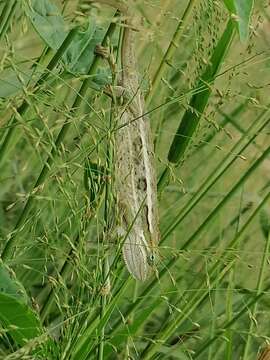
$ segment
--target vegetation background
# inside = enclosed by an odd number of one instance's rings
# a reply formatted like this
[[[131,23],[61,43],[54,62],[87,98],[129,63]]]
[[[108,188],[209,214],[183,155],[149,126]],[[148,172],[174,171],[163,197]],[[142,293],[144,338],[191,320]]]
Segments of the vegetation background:
[[[210,359],[255,359],[269,340],[269,257],[270,227],[269,96],[270,74],[269,50],[270,10],[268,1],[234,0],[219,1],[193,0],[188,1],[166,0],[129,1],[130,7],[144,19],[137,37],[136,52],[140,77],[153,132],[157,166],[161,239],[157,272],[145,283],[136,282],[126,271],[121,255],[121,243],[113,230],[117,215],[114,190],[113,143],[114,132],[111,126],[111,102],[102,91],[105,85],[113,82],[121,67],[118,54],[122,32],[121,19],[114,8],[84,0],[7,0],[0,3],[0,37],[1,41],[0,80],[1,141],[0,146],[0,231],[2,258],[0,270],[0,359],[7,359]],[[106,61],[94,55],[95,46],[101,43],[109,47],[113,72]]]

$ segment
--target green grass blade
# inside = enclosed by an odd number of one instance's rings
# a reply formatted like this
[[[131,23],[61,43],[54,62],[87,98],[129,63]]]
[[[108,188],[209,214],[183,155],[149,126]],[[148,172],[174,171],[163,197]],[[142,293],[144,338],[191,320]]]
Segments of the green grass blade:
[[[234,27],[233,22],[229,21],[225,30],[213,53],[210,63],[198,84],[199,88],[204,85],[208,85],[202,93],[194,95],[191,100],[189,106],[191,108],[186,111],[175,135],[168,154],[168,161],[172,163],[178,163],[183,156],[196,129],[207,104],[211,93],[211,88],[209,84],[213,80],[217,73],[231,44],[234,33]]]
[[[0,17],[0,40],[1,40],[7,31],[10,24],[13,16],[15,12],[17,4],[17,1],[15,0],[8,0],[10,1],[6,1],[3,9],[2,10]]]
[[[254,4],[254,0],[224,0],[224,2],[227,7],[231,13],[235,18],[237,28],[239,35],[241,41],[244,42],[248,39],[249,31],[250,20]]]
[[[167,63],[170,63],[175,51],[182,36],[185,28],[189,19],[190,14],[195,4],[196,0],[189,0],[188,4],[184,12],[182,17],[177,26],[171,41],[153,77],[150,90],[146,97],[146,106],[150,103],[155,93],[163,75],[165,72]]]
[[[263,291],[263,284],[265,280],[265,274],[267,266],[267,258],[269,253],[270,245],[270,235],[269,226],[268,228],[268,235],[266,239],[263,253],[261,261],[257,284],[255,292],[257,297],[258,296],[265,291]],[[252,334],[255,328],[255,324],[253,320],[252,319],[255,319],[257,314],[258,308],[258,302],[255,302],[253,306],[248,310],[251,314],[250,324],[243,354],[243,360],[247,360],[249,356],[251,345],[252,338]],[[268,215],[268,218],[268,223],[270,219]]]
[[[193,197],[183,209],[179,213],[171,223],[162,233],[162,241],[163,243],[166,239],[172,232],[184,219],[190,212],[193,208],[203,197],[209,190],[222,176],[239,157],[248,146],[252,144],[258,133],[260,133],[269,123],[269,111],[265,110],[257,117],[256,121],[252,123],[247,131],[229,152],[225,159],[222,159],[203,183]]]
[[[213,53],[210,63],[198,83],[198,88],[204,86],[204,90],[201,92],[192,96],[189,106],[189,108],[184,115],[177,130],[169,150],[168,157],[169,163],[175,164],[179,163],[185,152],[199,123],[199,122],[207,104],[211,93],[211,83],[216,75],[221,65],[233,39],[234,31],[234,24],[230,21],[229,21],[224,32]],[[162,190],[166,182],[169,170],[165,169],[158,183],[159,190]]]
[[[197,291],[193,297],[189,300],[187,304],[178,316],[174,320],[173,322],[170,322],[163,327],[160,332],[156,337],[153,342],[151,342],[142,354],[141,358],[145,360],[151,359],[158,349],[161,343],[167,340],[174,332],[176,328],[182,324],[184,320],[190,316],[194,310],[198,308],[207,298],[209,293],[209,288],[204,289],[204,279]],[[213,289],[216,284],[219,283],[228,272],[234,264],[234,260],[229,257],[226,259],[225,251],[215,263],[211,269],[208,273],[208,276],[212,279],[209,282],[210,289]],[[237,243],[238,245],[242,239],[243,241],[243,235],[254,219],[258,215],[260,211],[266,204],[270,197],[270,193],[268,193],[253,213],[234,239],[230,242],[229,248],[234,247]],[[228,322],[227,328],[234,322],[236,318],[235,318]],[[219,269],[220,261],[223,265],[225,262],[225,264],[222,270]],[[209,344],[213,342],[215,338],[216,339],[218,335],[217,335],[209,341]],[[243,312],[246,312],[248,308],[245,306]],[[203,350],[204,350],[208,347],[204,345]],[[239,312],[237,319],[241,316]],[[270,147],[267,152],[270,153]],[[260,293],[259,299],[262,295]]]
[[[54,145],[51,150],[51,152],[45,163],[33,188],[34,193],[41,187],[45,180],[48,174],[60,147],[66,136],[72,124],[70,121],[66,121],[62,127],[58,135]],[[14,255],[13,252],[13,248],[19,230],[26,220],[30,210],[34,201],[34,197],[30,196],[27,201],[24,207],[14,228],[12,235],[6,243],[2,253],[2,259],[6,260]],[[83,82],[77,95],[72,106],[72,110],[73,112],[77,110],[82,102],[85,95],[88,89],[88,83],[89,79],[87,77]],[[89,67],[89,76],[97,71],[96,70],[98,59],[99,58],[95,57],[92,63]],[[108,35],[113,31],[114,27],[109,27],[103,41],[106,41]]]
[[[50,61],[45,70],[36,83],[34,92],[35,94],[39,91],[39,87],[44,83],[52,71],[56,66],[59,62],[62,56],[71,43],[74,38],[76,34],[76,29],[72,29],[68,34],[64,41],[60,47]],[[16,136],[14,136],[16,131],[16,125],[17,123],[16,116],[12,116],[8,124],[8,129],[1,144],[0,151],[0,164],[2,164],[5,160],[12,147],[15,147],[16,143]],[[17,110],[18,115],[23,117],[26,112],[30,106],[28,102],[25,99]]]

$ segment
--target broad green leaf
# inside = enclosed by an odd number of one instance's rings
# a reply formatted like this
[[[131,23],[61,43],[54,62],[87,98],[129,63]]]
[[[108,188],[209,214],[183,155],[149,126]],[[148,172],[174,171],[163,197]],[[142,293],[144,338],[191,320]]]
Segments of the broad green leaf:
[[[66,29],[65,25],[64,20],[58,8],[52,3],[48,0],[32,0],[26,10],[26,12],[33,26],[39,35],[45,42],[48,46],[55,50],[59,48],[66,36]]]
[[[0,77],[0,98],[5,98],[16,95],[18,93],[23,90],[24,85],[28,83],[31,79],[31,78],[34,71],[31,67],[31,69],[25,69],[21,71],[20,72],[20,80],[17,75],[12,69],[8,69],[1,72]],[[22,78],[23,82],[21,80]]]
[[[28,298],[24,288],[15,277],[15,274],[5,265],[1,264],[0,269],[0,322],[4,331],[13,338],[14,342],[19,346],[23,346],[29,340],[39,336],[42,334],[42,326],[37,316],[28,304]]]
[[[0,292],[0,320],[2,327],[8,335],[10,335],[17,344],[17,345],[22,346],[29,340],[39,336],[42,334],[40,321],[36,315],[29,306],[23,303],[14,297]]]
[[[250,19],[254,2],[254,0],[224,0],[224,2],[231,14],[235,15],[236,17],[237,27],[240,39],[243,42],[247,40],[249,33],[249,27]]]
[[[224,0],[224,2],[226,6],[231,13],[234,13],[235,11],[234,0]]]
[[[93,63],[92,62],[96,53],[94,53],[96,45],[101,43],[104,36],[104,29],[98,27],[92,19],[88,23],[85,29],[77,32],[73,40],[64,57],[64,62],[66,67],[68,71],[76,75],[80,74],[80,75],[88,73],[89,63]]]
[[[28,298],[25,290],[22,284],[16,279],[15,275],[12,270],[5,265],[4,264],[0,264],[0,292],[15,298],[27,304],[28,300]]]

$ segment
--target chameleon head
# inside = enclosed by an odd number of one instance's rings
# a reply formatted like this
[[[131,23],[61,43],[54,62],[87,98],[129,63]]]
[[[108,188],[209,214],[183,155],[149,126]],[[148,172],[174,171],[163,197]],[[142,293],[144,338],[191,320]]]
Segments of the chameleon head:
[[[152,268],[156,266],[158,258],[158,255],[156,251],[154,250],[148,249],[147,261],[149,266],[153,267]]]
[[[149,277],[152,272],[156,262],[156,255],[154,251],[147,245],[146,240],[142,232],[138,237],[134,231],[131,231],[129,235],[126,239],[123,245],[122,251],[124,260],[128,270],[132,276],[136,279],[141,281],[145,281]]]

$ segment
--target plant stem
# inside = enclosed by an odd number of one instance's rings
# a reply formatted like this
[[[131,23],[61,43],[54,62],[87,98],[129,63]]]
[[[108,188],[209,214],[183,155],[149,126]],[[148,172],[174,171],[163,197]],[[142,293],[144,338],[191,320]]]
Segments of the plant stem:
[[[184,244],[181,248],[181,250],[185,250],[198,238],[209,224],[219,212],[228,202],[250,176],[270,154],[270,146],[264,152],[253,164],[244,174],[239,180],[221,201],[220,201],[203,222]],[[154,279],[140,295],[135,303],[132,304],[124,315],[125,318],[128,318],[132,312],[136,310],[147,295],[153,291],[157,284],[156,278]],[[178,257],[173,257],[159,273],[159,282],[167,273],[178,261]],[[120,319],[114,327],[112,334],[122,324]]]
[[[265,110],[257,117],[256,121],[253,122],[247,131],[242,137],[228,153],[225,159],[221,160],[200,187],[189,202],[188,202],[171,223],[162,233],[162,239],[161,243],[163,243],[166,239],[172,232],[185,218],[196,205],[209,190],[213,186],[238,158],[247,147],[252,144],[257,135],[269,124],[269,111]]]
[[[45,82],[47,78],[55,67],[68,47],[72,41],[78,29],[75,28],[70,31],[60,47],[50,61],[45,70],[34,86],[33,94],[35,94],[39,91],[39,87]],[[0,148],[0,165],[4,161],[10,147],[16,145],[16,141],[14,141],[14,133],[16,129],[16,115],[13,115],[10,120],[8,124],[8,129]],[[24,100],[17,110],[18,115],[22,117],[26,112],[30,106],[26,99]]]
[[[190,0],[187,6],[181,19],[178,24],[171,41],[160,63],[158,68],[154,74],[150,90],[146,96],[146,106],[149,105],[156,91],[161,79],[164,74],[166,69],[166,65],[171,62],[171,60],[174,54],[176,49],[178,48],[180,39],[186,26],[189,19],[189,16],[195,4],[196,0]]]
[[[203,279],[198,289],[202,289],[202,291],[198,291],[187,303],[181,311],[181,313],[175,318],[173,322],[168,321],[162,328],[156,338],[159,341],[153,341],[154,339],[150,342],[141,355],[140,359],[147,360],[152,359],[152,357],[156,352],[160,345],[170,337],[177,327],[179,327],[187,318],[191,316],[192,312],[200,306],[207,298],[209,294],[209,288],[205,289],[204,288],[204,284],[205,280]],[[210,291],[219,282],[220,282],[232,267],[234,263],[234,259],[230,259],[230,255],[226,257],[226,252],[225,252],[219,256],[219,258],[208,272],[209,282],[209,287],[211,286]],[[235,238],[231,242],[228,247],[229,248],[233,247],[238,244],[243,240],[243,235],[254,219],[270,198],[270,191],[264,198],[243,226]],[[193,357],[194,359],[198,356],[223,333],[223,330],[205,343]],[[222,328],[225,329],[229,328],[233,323],[249,309],[250,305],[243,308],[234,318],[225,324]],[[264,293],[263,291],[251,301],[252,304],[256,302]],[[217,271],[220,266],[220,261],[225,264],[222,271]],[[269,154],[270,150],[270,146],[265,152],[265,156]],[[188,242],[184,245],[184,250]],[[174,258],[171,262],[175,262]]]
[[[258,296],[262,291],[262,287],[265,277],[265,272],[267,263],[267,259],[269,254],[270,244],[270,232],[269,230],[267,239],[266,239],[262,258],[261,260],[261,264],[258,278],[257,283],[256,296]],[[250,310],[251,315],[250,324],[249,328],[246,342],[243,356],[243,360],[245,360],[249,358],[252,337],[252,333],[254,329],[255,325],[254,320],[256,316],[258,305],[257,301],[252,308]]]
[[[8,29],[9,25],[11,21],[17,5],[17,1],[15,0],[8,0],[10,1],[6,1],[5,5],[1,13],[0,18],[0,41]]]
[[[204,91],[193,95],[190,101],[189,106],[181,120],[178,128],[174,137],[168,153],[168,163],[170,163],[177,166],[183,157],[186,150],[198,125],[202,115],[208,103],[212,90],[210,84],[216,76],[218,71],[231,44],[234,34],[234,25],[230,19],[216,47],[213,52],[210,62],[202,76],[198,81],[198,88],[205,86]],[[167,183],[169,174],[167,165],[162,174],[158,183],[158,190],[162,191],[164,187]]]
[[[110,281],[110,270],[109,257],[108,252],[104,251],[108,242],[110,227],[110,218],[112,214],[112,197],[111,195],[112,191],[111,180],[109,177],[106,182],[105,191],[105,199],[104,216],[105,226],[103,240],[103,255],[104,257],[102,267],[102,282],[103,290],[101,291],[100,308],[100,319],[102,319],[105,313],[107,303],[107,299],[109,295],[111,290]],[[112,103],[111,106],[110,120],[109,127],[110,127],[109,134],[107,140],[107,145],[106,168],[109,170],[105,173],[112,173],[113,165],[113,138],[112,140],[113,133],[110,131],[112,126],[113,113],[113,109],[114,105]],[[105,322],[101,329],[100,334],[100,340],[98,348],[98,360],[103,360],[104,343],[105,329],[106,324]]]
[[[55,158],[58,153],[59,149],[67,134],[72,124],[70,120],[66,120],[60,131],[48,157],[33,188],[32,194],[30,194],[18,220],[10,237],[6,243],[2,253],[2,259],[6,260],[12,257],[12,253],[16,237],[20,229],[23,225],[33,204],[34,200],[33,192],[35,193],[39,188],[43,186],[45,180],[53,164]],[[87,77],[83,82],[80,88],[73,104],[71,108],[71,112],[74,116],[77,110],[82,102],[85,95],[88,89],[88,84],[89,80]],[[96,72],[98,63],[98,57],[95,57],[92,63],[89,68],[88,75],[94,74]],[[103,41],[105,44],[105,39],[111,34],[113,30],[115,25],[109,27]]]

